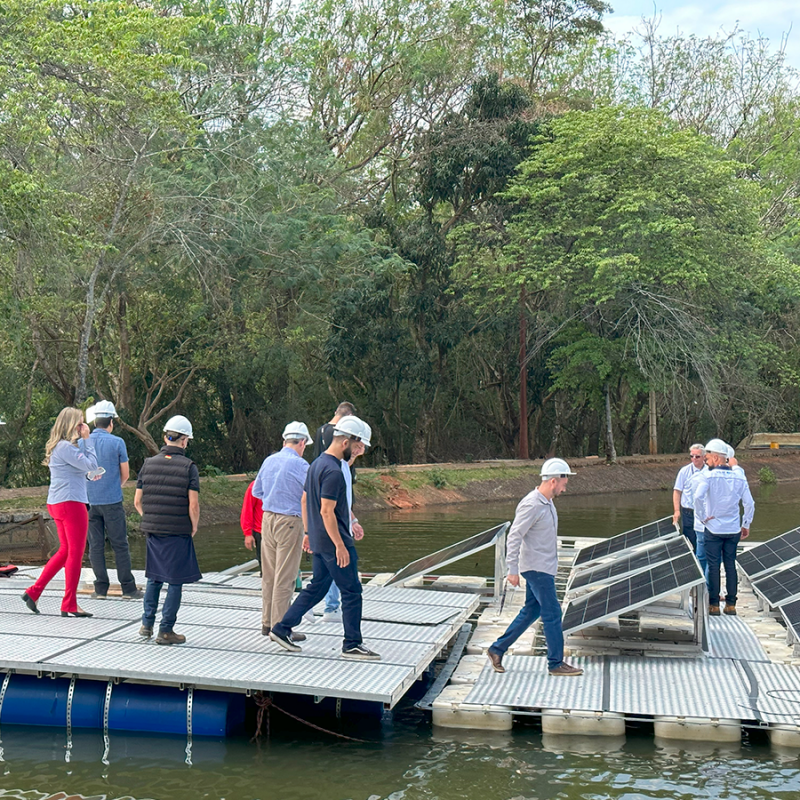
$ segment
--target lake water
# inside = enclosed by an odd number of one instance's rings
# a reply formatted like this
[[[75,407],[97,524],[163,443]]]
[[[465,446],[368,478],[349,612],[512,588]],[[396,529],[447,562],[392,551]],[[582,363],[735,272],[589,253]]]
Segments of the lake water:
[[[100,731],[75,731],[69,762],[65,761],[65,731],[7,726],[0,732],[0,798],[32,800],[76,797],[169,800],[270,800],[502,800],[692,798],[800,798],[800,751],[776,751],[759,732],[747,738],[742,745],[717,747],[702,743],[679,747],[654,741],[651,730],[629,733],[624,743],[542,736],[533,725],[502,734],[445,732],[431,727],[428,714],[414,710],[408,702],[378,721],[359,718],[342,722],[337,730],[370,743],[348,742],[272,714],[270,739],[254,745],[245,739],[192,742],[191,765],[187,764],[184,738],[112,734],[108,764],[102,764],[103,743]],[[411,511],[360,514],[367,535],[359,547],[361,569],[371,572],[388,571],[512,516],[515,503],[485,504]],[[664,492],[558,498],[562,535],[609,536],[671,512],[671,494]],[[800,524],[800,487],[786,484],[756,493],[757,512],[752,537],[760,541]],[[202,528],[196,540],[201,568],[210,571],[241,562],[249,556],[234,525]],[[447,568],[447,572],[491,574],[493,557],[488,554]],[[143,565],[141,541],[133,541],[136,566]]]

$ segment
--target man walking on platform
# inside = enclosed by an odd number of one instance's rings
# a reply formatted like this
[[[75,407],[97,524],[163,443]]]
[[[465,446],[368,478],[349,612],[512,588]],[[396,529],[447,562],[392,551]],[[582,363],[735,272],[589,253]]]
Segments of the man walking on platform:
[[[584,670],[572,666],[563,660],[564,645],[561,610],[556,591],[555,580],[558,564],[557,546],[558,518],[553,500],[565,490],[570,476],[575,474],[562,458],[550,458],[541,467],[541,484],[526,496],[518,505],[507,539],[507,556],[508,582],[513,586],[519,586],[521,574],[526,582],[526,600],[523,607],[502,636],[488,648],[487,656],[495,672],[506,672],[501,660],[509,648],[541,615],[546,641],[549,674],[556,676],[579,676]]]
[[[334,427],[344,416],[353,416],[356,412],[353,404],[347,401],[341,401],[338,406],[332,419],[318,428],[315,434],[316,438],[313,452],[312,461],[319,457],[330,446],[333,436]],[[342,618],[340,609],[341,603],[340,593],[334,581],[324,599],[325,601],[322,620],[326,622],[340,622]],[[345,475],[349,490],[349,495],[352,499],[352,485],[355,480],[355,467],[343,461],[343,469],[349,469],[349,475]]]
[[[364,531],[353,511],[353,482],[354,462],[364,453],[371,442],[371,427],[362,420],[361,441],[353,441],[351,457],[349,462],[342,460],[341,465],[342,473],[345,480],[348,502],[350,525],[350,532],[356,542],[364,538]],[[334,580],[325,598],[325,604],[323,616],[323,622],[341,622],[342,618],[340,609],[341,601],[341,594]]]
[[[281,621],[272,627],[270,638],[286,650],[298,652],[301,648],[292,641],[292,628],[298,624],[305,613],[322,600],[334,579],[341,592],[344,633],[342,658],[358,660],[379,660],[380,656],[364,646],[361,635],[362,589],[357,568],[357,555],[351,531],[345,481],[342,472],[341,463],[351,458],[353,441],[360,441],[364,424],[355,416],[346,416],[336,423],[331,444],[323,454],[312,463],[307,476],[304,496],[309,548],[313,554],[313,573],[311,582],[303,589]]]
[[[680,469],[676,477],[673,492],[673,524],[680,529],[683,534],[690,542],[704,572],[706,564],[704,548],[704,538],[695,524],[693,489],[697,477],[704,467],[704,446],[698,442],[690,446],[690,462]]]
[[[197,582],[202,578],[197,561],[193,540],[199,526],[199,474],[196,464],[185,455],[186,448],[193,435],[192,425],[186,417],[178,415],[171,418],[164,427],[165,445],[158,454],[146,460],[138,474],[134,505],[142,517],[141,530],[147,535],[146,552],[146,573],[147,580],[140,636],[148,638],[152,637],[162,586],[168,584],[156,644],[164,645],[181,644],[186,641],[186,636],[173,632],[181,602],[183,584]]]
[[[754,514],[754,502],[743,471],[735,470],[727,463],[729,450],[728,445],[720,439],[713,439],[705,445],[705,458],[708,469],[696,478],[693,486],[695,510],[705,528],[705,545],[707,564],[707,577],[709,592],[709,615],[720,616],[720,563],[724,564],[726,577],[726,601],[724,614],[735,615],[738,585],[736,566],[736,552],[740,539],[747,538]],[[740,518],[740,503],[744,513]]]
[[[294,421],[284,428],[282,449],[264,460],[253,486],[253,496],[261,500],[263,511],[261,528],[262,602],[262,635],[269,635],[274,624],[282,619],[290,604],[301,559],[304,529],[302,499],[309,466],[303,455],[306,445],[313,443],[305,423]],[[291,640],[300,642],[306,638],[304,634],[294,633]]]
[[[131,560],[127,535],[126,515],[124,510],[122,489],[129,477],[129,466],[126,445],[122,438],[112,435],[117,414],[114,405],[108,401],[101,401],[86,410],[87,422],[94,422],[95,428],[90,437],[90,441],[94,446],[98,463],[105,471],[100,477],[87,483],[87,492],[90,505],[88,520],[88,545],[90,562],[95,575],[93,598],[103,598],[107,596],[110,584],[105,555],[105,541],[109,542],[114,553],[117,575],[124,598],[141,599],[144,593],[137,587],[131,569]]]

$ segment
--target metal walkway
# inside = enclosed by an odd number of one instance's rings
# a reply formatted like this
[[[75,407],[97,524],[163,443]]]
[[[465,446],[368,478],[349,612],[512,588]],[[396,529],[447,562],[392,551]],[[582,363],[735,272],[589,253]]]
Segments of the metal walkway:
[[[177,628],[188,637],[185,645],[163,647],[137,636],[142,612],[142,601],[79,597],[80,606],[96,615],[89,619],[60,617],[61,592],[52,584],[39,600],[40,616],[27,611],[20,596],[38,570],[26,570],[0,583],[0,672],[11,670],[40,675],[70,675],[108,680],[113,679],[244,692],[260,690],[301,694],[309,696],[357,699],[394,706],[454,636],[478,605],[479,595],[365,586],[362,632],[368,645],[382,655],[381,662],[357,662],[341,660],[342,624],[336,623],[303,624],[298,628],[308,636],[301,653],[288,653],[261,634],[261,598],[244,588],[218,588],[197,583],[185,590]]]
[[[575,658],[573,663],[586,669],[584,675],[576,678],[554,678],[548,674],[545,657],[512,655],[505,658],[506,674],[497,674],[487,665],[462,705],[491,710],[539,711],[549,709],[618,713],[627,716],[668,716],[702,719],[729,719],[747,722],[800,724],[800,670],[777,664],[730,659],[638,658],[619,656]]]

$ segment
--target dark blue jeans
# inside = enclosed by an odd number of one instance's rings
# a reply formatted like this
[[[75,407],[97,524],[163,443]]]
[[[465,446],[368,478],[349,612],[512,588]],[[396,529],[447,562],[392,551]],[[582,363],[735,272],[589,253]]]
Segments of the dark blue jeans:
[[[131,561],[127,535],[126,517],[122,502],[113,504],[97,505],[89,507],[88,546],[90,562],[95,575],[94,587],[97,594],[104,595],[108,592],[110,583],[105,556],[105,541],[108,540],[114,553],[117,575],[123,594],[130,594],[136,591],[136,583],[131,571]]]
[[[173,631],[174,626],[181,603],[182,593],[182,584],[168,584],[168,588],[163,606],[159,632],[164,633]],[[147,579],[144,600],[144,613],[142,617],[142,625],[150,629],[154,627],[160,595],[163,583]]]
[[[701,569],[705,575],[707,567],[704,544],[704,534],[695,530],[694,525],[695,518],[693,509],[689,509],[681,507],[681,515],[682,533],[689,541],[701,567]]]
[[[522,573],[526,583],[526,600],[524,606],[505,632],[489,649],[496,653],[503,655],[513,643],[517,641],[541,615],[547,647],[548,669],[554,669],[563,662],[564,641],[563,636],[561,607],[558,600],[553,575],[536,571],[527,571]]]
[[[694,528],[694,509],[681,507],[681,517],[682,533],[689,541],[691,543],[693,552],[697,553],[697,540]]]
[[[343,651],[362,643],[361,628],[362,606],[362,589],[357,570],[357,554],[355,548],[347,547],[351,560],[347,567],[341,568],[337,565],[335,555],[314,553],[312,561],[312,580],[299,594],[280,622],[273,626],[273,632],[283,637],[288,637],[294,627],[298,625],[306,612],[311,609],[325,597],[334,579],[341,592],[341,601],[344,632]]]
[[[726,604],[735,604],[737,599],[738,579],[736,568],[736,558],[737,546],[741,537],[741,533],[731,534],[714,534],[706,530],[704,536],[706,557],[708,568],[707,576],[709,592],[709,605],[720,605],[720,563],[724,564],[726,573]]]

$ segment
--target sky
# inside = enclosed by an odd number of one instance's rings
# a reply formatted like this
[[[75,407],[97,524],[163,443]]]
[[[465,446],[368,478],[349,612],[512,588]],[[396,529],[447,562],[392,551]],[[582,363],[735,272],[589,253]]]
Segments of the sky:
[[[755,37],[761,35],[770,40],[772,47],[776,48],[780,45],[782,34],[788,34],[786,49],[787,63],[800,70],[800,0],[761,0],[750,2],[743,0],[698,0],[691,2],[683,0],[608,0],[615,12],[604,17],[605,26],[620,37],[639,25],[642,17],[653,17],[654,8],[662,19],[659,31],[661,35],[670,35],[679,30],[684,34],[713,35],[721,31],[730,32],[737,27]]]

